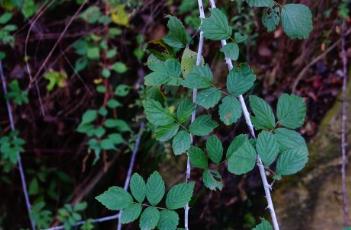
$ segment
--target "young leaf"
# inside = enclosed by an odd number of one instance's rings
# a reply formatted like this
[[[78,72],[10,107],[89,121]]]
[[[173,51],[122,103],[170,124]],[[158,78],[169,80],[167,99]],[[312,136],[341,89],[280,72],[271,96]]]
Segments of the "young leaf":
[[[191,115],[194,107],[192,101],[191,101],[188,99],[183,99],[179,104],[177,108],[177,110],[176,114],[177,118],[180,123],[183,123],[187,121]]]
[[[250,7],[272,7],[274,3],[274,1],[272,0],[247,0],[248,3]]]
[[[111,210],[120,210],[128,207],[133,201],[131,195],[122,188],[116,186],[112,186],[108,190],[96,197],[94,198],[97,200],[103,205],[107,208]]]
[[[275,7],[273,8],[268,8],[264,9],[262,17],[262,19],[261,19],[263,24],[269,33],[275,30],[279,24],[280,22],[280,12],[279,7]]]
[[[232,28],[229,25],[228,20],[225,14],[220,11],[219,9],[215,8],[216,9],[211,9],[211,16],[208,18],[203,19],[202,26],[201,24],[201,29],[204,33],[204,35],[207,39],[214,40],[218,40],[227,39],[231,36],[232,32]]]
[[[309,35],[313,28],[312,21],[312,14],[309,8],[306,6],[302,4],[287,4],[282,7],[281,14],[281,19],[284,32],[291,38],[294,39],[304,39],[308,38]]]
[[[277,162],[276,171],[277,174],[282,176],[285,175],[289,175],[294,174],[299,171],[303,169],[306,164],[308,160],[308,154],[306,151],[302,151],[298,149],[291,149],[283,152],[280,155]]]
[[[173,150],[175,155],[179,155],[185,152],[190,148],[191,142],[191,137],[189,133],[185,131],[181,130],[183,131],[179,131],[177,135],[173,138],[172,145]]]
[[[197,118],[196,118],[194,122],[190,125],[189,130],[193,135],[202,136],[208,135],[214,129],[219,125],[208,115],[202,115]]]
[[[294,129],[298,128],[302,126],[304,122],[306,114],[306,106],[302,98],[295,95],[282,94],[279,98],[277,108],[277,112],[278,122],[282,125],[288,128]]]
[[[144,201],[146,193],[146,185],[144,180],[138,173],[134,173],[131,178],[130,183],[130,189],[133,196],[139,203],[142,203]]]
[[[222,102],[219,107],[219,112],[220,118],[223,123],[228,126],[234,123],[241,117],[242,113],[242,111],[240,103],[235,97],[231,96],[227,96],[222,99]]]
[[[139,217],[142,210],[142,208],[141,204],[137,203],[133,203],[135,204],[130,204],[129,206],[125,208],[121,211],[121,215],[120,220],[122,224],[125,224],[130,223],[134,221]]]
[[[177,48],[184,48],[188,43],[190,39],[184,27],[184,26],[180,20],[173,16],[168,16],[169,21],[168,19],[167,28],[168,26],[169,31],[165,38],[163,39],[166,44],[172,47]]]
[[[275,118],[272,109],[269,104],[262,99],[256,96],[251,96],[249,97],[250,105],[252,110],[255,115],[256,116],[252,117],[252,121],[256,129],[273,129],[276,125]]]
[[[192,70],[192,68],[196,65],[197,53],[191,50],[187,47],[186,47],[183,52],[181,60],[181,69],[183,77],[183,78],[187,78],[188,73]]]
[[[225,57],[230,58],[230,59],[235,61],[238,60],[239,54],[239,47],[237,43],[229,43],[227,44],[219,50],[224,53]]]
[[[199,91],[197,96],[196,99],[196,104],[197,104],[207,109],[211,108],[217,105],[222,95],[221,91],[216,88],[211,87],[211,88],[206,89]]]
[[[204,169],[208,168],[208,161],[207,157],[203,151],[200,148],[193,146],[188,150],[188,153],[189,157],[192,167],[195,167]]]
[[[185,79],[182,83],[183,86],[189,88],[193,89],[197,89],[208,88],[212,86],[213,76],[210,68],[206,65],[206,66],[194,66]]]
[[[145,230],[154,229],[157,225],[159,221],[160,217],[160,213],[158,209],[154,207],[147,207],[142,213],[140,218],[139,225],[140,229]]]
[[[162,199],[165,193],[165,185],[163,180],[160,174],[156,171],[152,173],[148,179],[146,185],[146,197],[150,204],[153,205],[157,205]]]
[[[262,219],[261,223],[256,226],[251,230],[273,230],[273,229],[272,225],[267,221],[268,220]]]
[[[191,182],[187,183],[183,183],[173,186],[167,194],[166,201],[166,207],[169,209],[177,209],[185,207],[185,206],[190,200],[192,196],[195,184],[194,182]]]
[[[215,170],[206,169],[203,173],[202,178],[203,178],[203,182],[206,187],[211,190],[222,190],[223,186],[222,180],[221,176],[219,172]]]
[[[223,147],[221,142],[217,136],[213,135],[207,139],[206,145],[206,149],[208,153],[208,155],[211,160],[212,161],[217,164],[219,164],[222,159],[223,155]]]
[[[160,213],[160,218],[157,227],[160,230],[176,230],[179,223],[179,218],[178,213],[172,210],[169,210],[165,209],[167,210],[162,210]]]
[[[174,137],[177,133],[179,129],[179,125],[177,123],[173,123],[165,126],[160,126],[155,129],[155,135],[156,139],[162,142],[167,141]]]
[[[274,162],[278,155],[279,151],[279,146],[277,141],[275,135],[271,133],[266,131],[262,131],[258,136],[256,144],[256,148],[257,152],[261,158],[263,163],[265,166],[269,166]]]
[[[151,123],[156,126],[163,126],[171,124],[175,122],[175,120],[173,116],[170,112],[163,108],[161,104],[157,101],[152,99],[148,99],[143,102],[143,104],[146,116],[150,123]]]
[[[237,150],[233,152],[228,160],[228,171],[232,173],[237,175],[241,175],[251,171],[254,167],[256,163],[256,152],[254,148],[246,136],[246,139],[240,146]]]
[[[256,78],[251,69],[246,65],[243,66],[234,68],[230,71],[228,76],[227,79],[227,88],[228,92],[234,96],[238,96],[243,94],[249,90],[254,84],[254,82]]]

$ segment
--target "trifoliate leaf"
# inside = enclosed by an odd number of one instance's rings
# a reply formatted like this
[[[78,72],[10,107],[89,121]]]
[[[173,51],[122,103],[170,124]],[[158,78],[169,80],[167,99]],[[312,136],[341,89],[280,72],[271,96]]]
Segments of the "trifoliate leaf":
[[[228,76],[227,79],[227,88],[228,92],[234,96],[238,96],[243,94],[249,90],[254,84],[255,79],[256,79],[255,75],[250,68],[246,65],[243,65],[239,67],[236,67],[230,71]]]
[[[208,18],[203,19],[202,26],[201,24],[201,29],[204,33],[204,35],[207,39],[214,40],[218,40],[227,39],[231,36],[232,32],[232,28],[229,25],[228,20],[225,14],[218,9],[211,9],[211,16]]]
[[[173,150],[175,155],[179,155],[185,152],[190,148],[191,142],[191,137],[189,133],[185,131],[181,130],[183,131],[179,131],[177,135],[173,138],[172,145]]]
[[[163,180],[160,174],[156,171],[152,174],[151,174],[147,181],[146,186],[146,197],[150,204],[153,205],[157,205],[162,199],[165,193],[165,185]]]
[[[169,140],[174,137],[177,133],[179,129],[179,124],[175,123],[170,124],[165,126],[160,126],[156,128],[154,133],[157,140],[164,142]]]
[[[206,142],[206,149],[209,157],[214,163],[218,164],[221,162],[223,155],[223,147],[221,142],[217,136],[213,135],[209,137]]]
[[[191,50],[188,47],[184,49],[183,54],[181,60],[181,69],[183,77],[184,78],[186,78],[188,74],[196,64],[197,54],[197,53]]]
[[[97,200],[103,205],[107,208],[111,210],[118,210],[126,208],[133,202],[131,195],[122,188],[116,186],[112,186],[114,187],[110,187],[107,191],[94,198]]]
[[[256,226],[251,230],[273,230],[273,229],[272,225],[267,221],[268,220],[262,219],[261,223]]]
[[[282,176],[285,175],[289,175],[294,174],[299,171],[303,169],[306,164],[308,160],[308,154],[306,151],[302,151],[298,149],[290,149],[292,150],[287,150],[283,152],[280,154],[277,162],[276,171],[277,174]]]
[[[131,178],[130,183],[130,189],[133,196],[139,203],[142,203],[144,201],[146,193],[146,185],[144,180],[138,173],[134,173]]]
[[[202,136],[208,135],[211,132],[219,125],[213,120],[212,120],[211,116],[207,115],[202,115],[198,117],[197,117],[194,122],[190,125],[189,130],[193,135]]]
[[[241,175],[251,171],[254,167],[256,163],[256,152],[254,148],[246,136],[246,138],[240,146],[233,152],[228,160],[228,171],[232,173],[237,175]]]
[[[183,99],[179,104],[177,108],[176,115],[177,118],[180,123],[183,123],[187,121],[191,115],[194,108],[192,101],[191,101],[188,99]]]
[[[258,136],[256,143],[256,148],[257,152],[261,158],[262,161],[265,166],[269,166],[274,162],[278,155],[279,151],[279,146],[277,141],[275,135],[271,133],[266,131],[262,131]]]
[[[272,0],[247,0],[248,3],[250,7],[272,7],[274,3],[274,1]]]
[[[304,39],[308,38],[309,35],[313,28],[312,21],[312,14],[309,8],[306,6],[302,4],[287,4],[282,7],[281,12],[281,19],[284,32],[291,38],[294,39]]]
[[[230,59],[235,61],[238,60],[239,54],[239,47],[237,43],[229,43],[227,44],[219,50],[224,53],[225,57],[230,58]]]
[[[149,122],[156,126],[163,126],[171,124],[175,122],[175,120],[173,116],[169,111],[162,107],[162,105],[157,101],[152,99],[148,99],[143,102],[144,110],[145,110],[145,114]]]
[[[278,122],[282,125],[288,128],[294,129],[298,128],[302,126],[304,122],[306,114],[306,106],[302,98],[295,95],[282,94],[279,98],[277,106],[277,114]]]
[[[223,187],[222,178],[219,172],[215,170],[206,169],[203,173],[202,178],[203,178],[203,182],[206,187],[211,190],[222,190]]]
[[[142,213],[140,218],[139,225],[140,229],[143,230],[149,230],[154,229],[157,225],[159,221],[160,217],[160,213],[158,209],[155,207],[147,207]]]
[[[168,16],[168,21],[167,26],[169,30],[168,34],[167,34],[163,40],[168,45],[175,48],[184,48],[188,43],[190,39],[184,27],[184,26],[180,20],[173,16]]]
[[[279,24],[280,22],[280,9],[279,7],[275,7],[273,8],[268,8],[264,9],[263,14],[261,20],[262,20],[262,24],[264,25],[268,32],[271,32],[275,30]]]
[[[120,220],[122,224],[125,224],[130,223],[134,221],[139,217],[142,210],[142,208],[141,204],[137,203],[133,203],[135,204],[130,204],[129,206],[125,208],[121,211],[121,215]]]
[[[216,88],[212,87],[211,88],[205,89],[198,92],[196,99],[196,104],[197,104],[207,109],[211,108],[217,105],[222,96],[222,92]]]
[[[166,207],[169,209],[177,209],[185,207],[186,205],[191,199],[193,192],[195,184],[194,182],[190,182],[188,183],[184,183],[178,184],[172,187],[167,194],[166,199]]]
[[[193,167],[205,169],[208,168],[208,161],[207,157],[203,151],[199,148],[195,146],[192,146],[188,151],[189,158],[192,166]]]
[[[210,68],[206,65],[207,66],[196,66],[192,68],[192,69],[187,76],[187,77],[182,83],[183,86],[189,88],[193,89],[197,89],[208,88],[212,86],[213,82],[213,76]]]
[[[235,97],[231,96],[227,96],[222,99],[222,103],[219,106],[219,110],[220,120],[226,125],[230,125],[237,121],[241,116],[242,115],[242,111],[240,103]]]
[[[261,129],[273,129],[276,125],[274,114],[271,107],[270,106],[267,102],[260,98],[256,96],[249,96],[250,106],[255,116],[252,116],[251,118],[255,128],[258,130]]]
[[[167,210],[162,210],[160,213],[160,218],[157,227],[160,230],[176,230],[179,223],[179,218],[178,213],[172,210],[169,210],[165,209]]]

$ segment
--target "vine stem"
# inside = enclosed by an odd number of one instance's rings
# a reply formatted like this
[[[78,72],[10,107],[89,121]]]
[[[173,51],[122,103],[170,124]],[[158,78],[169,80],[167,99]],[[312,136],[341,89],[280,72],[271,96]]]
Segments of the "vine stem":
[[[204,44],[204,40],[203,31],[200,30],[199,37],[199,42],[198,47],[196,60],[196,64],[197,66],[201,65],[202,61],[202,53]],[[185,207],[184,214],[184,226],[186,230],[189,230],[189,204],[187,203]],[[191,175],[191,167],[190,163],[189,154],[187,158],[186,173],[186,181],[187,183],[190,179]],[[202,0],[198,0],[198,4],[200,16],[199,15],[201,22],[205,17],[205,16],[203,8],[203,4]],[[193,104],[195,104],[197,96],[197,89],[193,89],[192,94],[192,100]],[[195,122],[196,114],[196,108],[195,108],[192,113],[191,118],[191,123]],[[191,135],[191,142],[193,142],[193,138]]]
[[[274,229],[275,230],[279,230],[279,226],[276,215],[271,195],[271,186],[268,182],[266,174],[261,158],[257,154],[257,165],[259,169],[260,174],[264,189],[265,193],[265,197],[267,202],[267,208],[269,209]],[[242,95],[238,96],[241,105],[246,123],[249,129],[250,133],[253,138],[256,138],[256,136],[253,125],[251,120],[249,111],[248,110],[244,99]],[[225,60],[226,63],[229,71],[233,69],[233,64],[231,60],[231,59],[226,57]],[[212,9],[216,8],[216,5],[214,0],[210,0],[210,4]],[[226,40],[221,40],[221,44],[223,48],[227,43]]]
[[[24,169],[21,158],[20,153],[17,153],[18,165],[19,172],[21,181],[21,184],[25,200],[27,211],[28,213],[31,226],[31,229],[34,230],[36,229],[34,220],[31,217],[31,205],[29,197]],[[11,130],[14,131],[16,130],[12,111],[12,107],[9,101],[5,98],[7,108],[10,125]],[[2,64],[1,60],[0,63],[0,76],[2,84],[4,96],[8,95],[7,94],[7,86]]]
[[[144,126],[145,126],[144,122],[141,122],[135,145],[133,149],[132,154],[129,165],[127,174],[124,185],[124,190],[126,190],[127,192],[129,185],[130,181],[134,166],[136,157],[139,150],[141,139],[141,137],[144,131]],[[122,229],[122,225],[120,221],[120,217],[121,217],[122,212],[121,210],[118,214],[118,221],[117,230],[121,230]]]

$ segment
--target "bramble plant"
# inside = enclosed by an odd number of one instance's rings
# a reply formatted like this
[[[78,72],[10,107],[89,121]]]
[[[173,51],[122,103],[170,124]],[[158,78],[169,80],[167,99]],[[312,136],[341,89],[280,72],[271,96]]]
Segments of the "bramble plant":
[[[146,91],[150,90],[162,92],[163,98],[158,94],[146,93],[143,103],[145,114],[156,139],[162,142],[170,141],[175,155],[187,154],[192,167],[203,169],[202,179],[205,186],[211,190],[221,190],[223,186],[219,166],[225,163],[229,172],[236,175],[240,175],[248,173],[254,169],[256,164],[259,168],[265,190],[268,207],[271,213],[273,226],[265,219],[253,229],[257,230],[279,228],[270,194],[271,187],[267,181],[266,169],[273,173],[273,180],[280,179],[284,176],[295,174],[303,169],[308,160],[308,149],[304,139],[296,130],[304,124],[306,113],[306,105],[301,97],[290,94],[283,94],[279,97],[275,112],[269,104],[262,98],[252,95],[246,95],[254,87],[256,75],[247,62],[237,63],[233,66],[231,61],[240,60],[240,44],[246,42],[248,35],[233,30],[227,17],[223,12],[215,7],[214,1],[211,0],[211,16],[202,19],[200,30],[199,52],[190,51],[189,47],[192,42],[181,21],[173,16],[168,16],[168,34],[163,38],[163,42],[169,52],[163,54],[157,53],[151,54],[146,63],[151,72],[145,78]],[[247,0],[249,7],[263,7],[262,18],[262,23],[269,32],[274,31],[281,24],[282,28],[286,35],[292,39],[306,39],[312,30],[312,15],[308,7],[302,4],[289,4],[281,5],[271,0]],[[224,54],[229,69],[225,89],[219,86],[209,66],[201,55],[201,40],[202,32],[206,39],[217,41],[221,39],[223,47],[220,51]],[[96,198],[107,207],[116,210],[124,209],[131,205],[135,205],[131,196],[120,188],[113,187]],[[243,115],[250,131],[250,135],[240,134],[234,137],[225,152],[221,140],[213,133],[216,128],[221,125],[229,126],[239,121]],[[141,229],[152,229],[158,226],[157,220],[163,220],[155,207],[143,212],[139,225]],[[133,216],[127,222],[137,219],[141,211],[140,203],[137,209],[131,206],[127,214]],[[195,137],[206,139],[205,146],[198,144],[203,142],[194,142]],[[248,99],[252,115],[249,114],[243,94]],[[145,225],[143,215],[147,217],[153,224]],[[193,100],[189,99],[189,92],[184,89],[192,90]],[[214,114],[217,113],[220,121],[216,121]],[[187,208],[185,214],[185,224],[187,221]],[[202,113],[195,119],[196,112]],[[181,202],[185,201],[180,197],[176,197]],[[178,208],[184,207],[187,203],[183,203]],[[226,39],[230,39],[230,43],[226,43]],[[256,138],[255,130],[259,132]],[[155,184],[154,190],[159,190]],[[202,7],[199,5],[201,16]],[[188,229],[187,223],[184,228]]]

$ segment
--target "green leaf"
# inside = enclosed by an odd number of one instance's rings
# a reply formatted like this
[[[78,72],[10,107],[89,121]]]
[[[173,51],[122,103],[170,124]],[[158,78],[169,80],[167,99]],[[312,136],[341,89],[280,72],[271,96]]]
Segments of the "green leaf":
[[[249,37],[245,34],[239,33],[240,32],[235,32],[234,35],[234,39],[236,43],[241,43],[245,42],[248,38]]]
[[[140,219],[139,226],[141,230],[149,230],[154,229],[157,225],[159,221],[160,217],[160,213],[158,209],[154,207],[147,207],[142,213]]]
[[[263,14],[261,20],[262,20],[262,24],[264,25],[268,32],[271,32],[275,30],[279,24],[280,22],[280,12],[279,7],[275,7],[273,8],[268,8],[264,9]]]
[[[183,99],[179,104],[177,108],[177,110],[176,114],[177,118],[180,123],[183,123],[187,121],[191,115],[194,108],[192,101],[191,101],[188,99]]]
[[[208,18],[203,19],[201,27],[201,29],[204,33],[204,35],[207,39],[214,40],[218,40],[227,39],[231,36],[232,32],[232,28],[229,25],[228,20],[225,14],[223,13],[218,9],[211,9],[211,16]]]
[[[198,92],[196,99],[196,104],[197,104],[207,109],[211,108],[217,105],[222,96],[222,92],[216,88],[212,87],[211,88],[205,89]]]
[[[227,96],[222,99],[222,103],[219,106],[219,113],[220,119],[224,124],[228,126],[232,124],[238,120],[241,116],[242,115],[242,111],[240,103],[235,97],[231,96]]]
[[[176,230],[179,223],[179,218],[178,213],[172,210],[162,210],[160,213],[160,218],[157,227],[160,230]]]
[[[191,142],[191,137],[189,133],[185,131],[181,130],[183,131],[179,131],[177,135],[173,138],[172,145],[173,150],[175,155],[179,155],[185,152],[190,148]]]
[[[215,170],[206,169],[203,173],[202,178],[203,178],[203,182],[206,187],[211,190],[222,190],[223,186],[222,180],[221,176],[219,172]]]
[[[192,166],[193,167],[204,169],[208,168],[208,161],[207,157],[203,151],[199,148],[195,146],[192,146],[188,151],[189,158]]]
[[[157,58],[157,57],[152,54],[150,55],[149,56],[147,60],[147,63],[146,63],[149,69],[155,72],[162,72],[164,69],[164,62],[163,62]]]
[[[309,8],[306,6],[302,4],[287,4],[282,7],[281,12],[281,19],[284,32],[291,38],[294,39],[304,39],[308,38],[309,35],[313,28],[312,21],[312,14]]]
[[[268,220],[262,219],[261,223],[256,226],[251,230],[273,230],[273,229],[272,225],[267,221]]]
[[[274,3],[274,1],[272,0],[247,0],[248,3],[250,7],[272,7]]]
[[[279,98],[277,108],[277,114],[278,122],[282,125],[288,128],[294,129],[298,128],[302,126],[304,122],[306,114],[306,106],[302,98],[295,95],[282,94]]]
[[[298,132],[291,130],[283,128],[278,128],[275,132],[275,136],[278,142],[280,151],[283,151],[292,149],[296,149],[299,151],[304,152],[308,152],[308,149],[306,143],[304,139]]]
[[[151,174],[147,181],[146,186],[146,197],[150,204],[153,205],[157,205],[162,199],[165,193],[165,185],[163,180],[160,174],[156,171]]]
[[[211,132],[219,125],[213,120],[212,120],[211,116],[207,115],[202,115],[198,117],[197,117],[194,122],[190,125],[189,130],[193,135],[202,136],[208,135]]]
[[[239,51],[239,47],[237,43],[229,43],[227,44],[219,50],[224,53],[225,57],[230,58],[230,59],[235,61],[238,60],[240,49]]]
[[[195,184],[194,182],[190,182],[188,183],[184,183],[178,184],[172,187],[167,194],[166,201],[166,207],[169,209],[177,209],[185,207],[186,205],[191,199],[193,192]]]
[[[187,34],[185,29],[184,26],[180,20],[173,16],[168,16],[168,21],[167,26],[169,30],[168,34],[167,34],[163,40],[168,45],[175,48],[183,48],[187,45],[190,40],[188,35]]]
[[[241,175],[251,171],[254,167],[256,163],[256,152],[254,148],[246,136],[246,138],[240,146],[233,152],[228,160],[228,171],[232,173],[237,175]]]
[[[249,96],[250,106],[255,116],[252,116],[251,118],[255,128],[259,130],[260,129],[271,129],[275,128],[276,124],[274,114],[271,107],[270,106],[266,101],[256,96]]]
[[[172,85],[179,85],[181,81],[180,74],[181,76],[181,67],[179,62],[175,59],[168,59],[164,62],[158,61],[160,60],[155,60],[155,58],[151,58],[151,64],[148,64],[150,68],[155,71],[145,76],[145,85],[152,86],[159,86],[163,84]],[[151,56],[150,55],[149,60]]]
[[[133,201],[131,195],[122,188],[116,186],[112,186],[108,190],[96,197],[94,198],[97,200],[103,205],[107,208],[111,210],[118,210],[123,209],[129,206]]]
[[[237,149],[247,140],[247,135],[243,134],[239,134],[241,135],[236,136],[232,141],[227,150],[226,157],[228,160],[234,152],[238,150]]]
[[[133,203],[135,204],[131,204],[126,208],[121,211],[121,215],[120,220],[122,224],[125,224],[130,223],[134,221],[139,217],[142,210],[142,208],[141,204],[137,203]]]
[[[277,141],[275,135],[271,133],[266,131],[262,131],[258,136],[256,143],[256,149],[264,165],[267,166],[271,165],[274,162],[278,155],[279,151],[279,146]]]
[[[193,89],[197,89],[208,88],[212,86],[213,79],[213,75],[210,68],[206,65],[206,66],[194,66],[185,79],[182,83],[183,86],[189,88]]]
[[[141,203],[144,201],[146,193],[146,185],[144,180],[138,173],[134,173],[131,178],[130,183],[130,190],[134,198],[140,203]]]
[[[85,124],[90,123],[96,120],[96,119],[98,115],[97,116],[97,111],[95,110],[88,110],[83,114],[81,124]]]
[[[174,137],[177,133],[179,129],[179,125],[177,123],[173,123],[165,126],[160,126],[155,129],[155,135],[156,139],[162,142],[167,141]]]
[[[227,88],[228,92],[234,96],[238,96],[243,94],[253,87],[254,83],[254,82],[256,78],[251,69],[246,65],[242,65],[244,66],[236,67],[230,71],[228,76],[227,79]]]
[[[9,22],[12,18],[13,14],[12,16],[12,13],[8,12],[3,13],[0,17],[0,24],[4,25],[5,24]]]
[[[290,149],[292,150],[287,150],[283,152],[280,154],[277,162],[276,171],[277,174],[282,176],[285,175],[289,175],[294,174],[299,171],[302,170],[308,161],[308,154],[306,151],[302,151],[298,149]]]
[[[171,124],[175,122],[175,120],[172,114],[167,110],[163,108],[161,104],[157,101],[152,99],[148,99],[143,102],[143,104],[146,116],[149,122],[156,126],[163,126]]]
[[[217,136],[213,135],[209,137],[206,142],[206,149],[209,157],[214,163],[218,164],[221,162],[223,155],[223,147],[221,142]]]
[[[187,47],[186,47],[183,52],[181,60],[181,69],[183,77],[183,78],[187,78],[188,73],[189,73],[196,64],[197,57],[197,53],[191,50]]]

